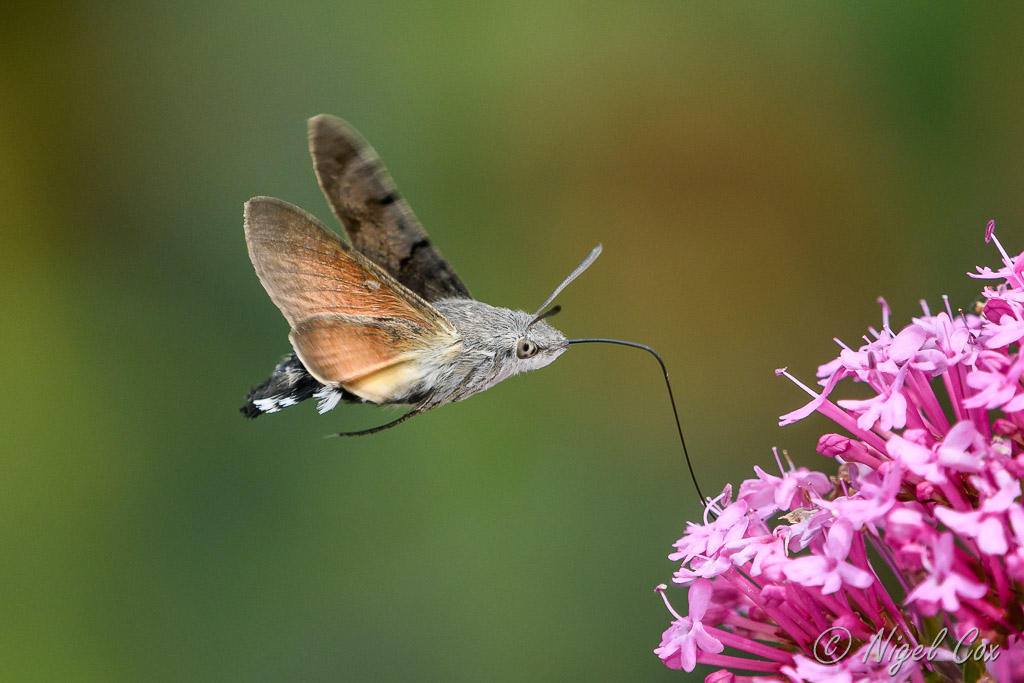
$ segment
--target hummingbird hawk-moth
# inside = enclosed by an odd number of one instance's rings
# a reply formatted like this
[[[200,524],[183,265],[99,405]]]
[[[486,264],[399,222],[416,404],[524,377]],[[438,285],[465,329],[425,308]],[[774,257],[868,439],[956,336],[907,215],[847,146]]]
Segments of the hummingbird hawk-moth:
[[[249,254],[258,278],[289,324],[292,350],[275,368],[270,378],[250,392],[241,412],[251,418],[316,397],[321,414],[343,401],[412,406],[408,414],[381,427],[348,434],[373,433],[448,402],[460,401],[518,373],[547,366],[566,350],[571,342],[544,319],[560,311],[558,306],[545,310],[561,290],[596,259],[602,248],[596,247],[535,313],[499,308],[477,301],[429,238],[374,151],[352,127],[337,117],[322,114],[309,120],[309,146],[319,184],[349,239],[348,244],[306,211],[278,199],[257,196],[244,204],[244,228]]]

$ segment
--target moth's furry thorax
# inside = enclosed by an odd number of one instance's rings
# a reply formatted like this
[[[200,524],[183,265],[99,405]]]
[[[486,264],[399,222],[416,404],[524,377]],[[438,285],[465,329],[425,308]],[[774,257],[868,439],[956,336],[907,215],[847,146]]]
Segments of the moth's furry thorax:
[[[562,333],[543,320],[534,322],[535,316],[525,312],[496,307],[471,299],[446,299],[435,302],[434,306],[458,331],[462,339],[462,350],[452,367],[454,384],[448,391],[439,386],[437,393],[444,396],[443,400],[461,400],[518,373],[541,368],[551,363],[568,348],[568,341]],[[539,347],[536,354],[529,358],[518,358],[517,346],[521,339],[528,339]]]

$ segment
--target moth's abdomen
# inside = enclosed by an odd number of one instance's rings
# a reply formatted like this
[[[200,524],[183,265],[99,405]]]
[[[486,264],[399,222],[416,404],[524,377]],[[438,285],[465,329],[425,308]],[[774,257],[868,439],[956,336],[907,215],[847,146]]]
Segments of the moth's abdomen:
[[[254,418],[264,413],[273,413],[313,397],[319,399],[318,410],[322,413],[333,408],[343,399],[350,401],[358,399],[342,389],[323,385],[309,374],[296,355],[292,352],[279,363],[268,380],[250,391],[245,404],[239,409],[244,416]]]

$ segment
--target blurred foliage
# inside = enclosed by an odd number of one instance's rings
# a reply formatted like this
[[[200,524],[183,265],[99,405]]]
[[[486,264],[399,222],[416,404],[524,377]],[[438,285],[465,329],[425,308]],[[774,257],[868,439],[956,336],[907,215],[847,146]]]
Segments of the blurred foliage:
[[[670,618],[651,588],[670,577],[669,546],[701,511],[685,472],[660,378],[651,359],[620,348],[580,347],[549,368],[371,438],[339,442],[322,435],[381,423],[394,414],[369,407],[346,407],[320,418],[309,404],[249,423],[236,409],[287,348],[286,325],[252,274],[241,235],[241,203],[254,194],[281,196],[333,224],[305,151],[305,119],[322,111],[344,116],[375,145],[419,216],[476,296],[490,303],[532,310],[595,243],[604,242],[604,257],[559,298],[566,311],[554,321],[568,336],[615,336],[651,344],[663,354],[674,379],[689,445],[706,491],[740,480],[777,445],[800,463],[829,468],[813,451],[823,420],[779,430],[775,421],[806,398],[771,371],[785,364],[806,381],[835,352],[834,335],[852,344],[880,318],[875,297],[887,296],[897,326],[918,311],[918,300],[966,306],[980,288],[962,273],[998,259],[981,234],[990,217],[1011,249],[1022,246],[1021,8],[1015,5],[618,3],[135,3],[14,4],[0,29],[0,136],[2,407],[0,679],[21,681],[214,680],[680,680],[651,654]]]

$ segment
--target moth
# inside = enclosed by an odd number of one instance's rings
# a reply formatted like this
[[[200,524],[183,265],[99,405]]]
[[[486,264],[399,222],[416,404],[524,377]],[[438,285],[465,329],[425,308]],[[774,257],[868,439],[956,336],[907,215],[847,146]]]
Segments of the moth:
[[[546,308],[563,289],[601,254],[599,244],[534,313],[495,307],[476,300],[429,238],[374,151],[352,127],[339,118],[322,114],[308,120],[309,146],[320,187],[349,238],[347,243],[304,210],[273,197],[254,197],[244,204],[244,229],[249,255],[259,280],[290,326],[291,353],[278,363],[268,380],[251,391],[241,412],[250,419],[315,397],[321,414],[336,407],[341,401],[410,406],[411,411],[386,425],[344,435],[370,434],[447,403],[461,401],[514,375],[546,366],[567,350],[571,341],[547,322],[561,307]]]

